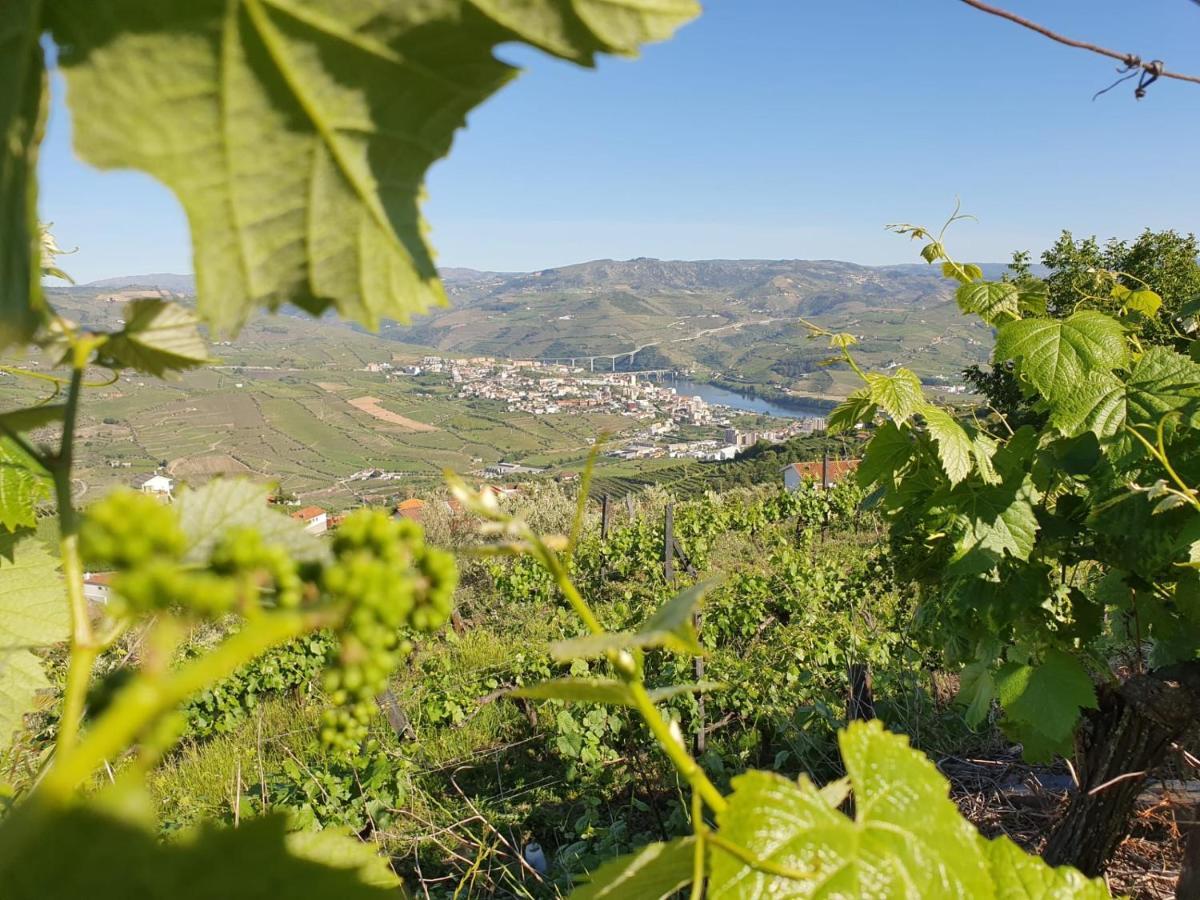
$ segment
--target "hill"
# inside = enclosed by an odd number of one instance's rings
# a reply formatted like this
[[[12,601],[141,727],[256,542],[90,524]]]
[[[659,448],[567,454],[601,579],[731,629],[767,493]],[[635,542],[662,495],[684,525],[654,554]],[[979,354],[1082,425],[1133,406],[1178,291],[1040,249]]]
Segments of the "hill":
[[[846,395],[855,385],[848,373],[824,365],[828,353],[823,341],[811,341],[804,320],[859,336],[862,361],[878,369],[906,365],[928,380],[956,381],[961,368],[985,359],[991,344],[990,328],[962,319],[953,301],[953,285],[926,265],[865,266],[837,260],[637,260],[597,260],[534,272],[508,273],[448,267],[441,272],[452,304],[406,325],[385,322],[380,336],[449,355],[482,354],[513,358],[572,359],[603,370],[686,369],[726,384],[830,399]],[[179,296],[194,292],[193,279],[183,274],[125,275],[59,291],[87,318],[92,301],[122,299],[137,290],[155,290]],[[322,320],[332,339],[340,340],[348,329]],[[1002,264],[987,264],[988,275],[1000,275]]]
[[[963,320],[953,301],[953,286],[935,269],[921,264],[873,267],[835,260],[598,260],[529,273],[501,273],[456,269],[445,278],[452,305],[406,326],[387,325],[384,334],[449,352],[520,357],[577,359],[602,369],[688,368],[726,383],[782,388],[806,396],[839,397],[854,387],[847,375],[822,365],[828,354],[823,342],[809,341],[804,319],[834,330],[854,332],[860,339],[863,359],[873,367],[908,365],[925,378],[956,380],[961,368],[984,359],[992,341],[989,328]],[[997,276],[1004,266],[990,263],[985,269]]]

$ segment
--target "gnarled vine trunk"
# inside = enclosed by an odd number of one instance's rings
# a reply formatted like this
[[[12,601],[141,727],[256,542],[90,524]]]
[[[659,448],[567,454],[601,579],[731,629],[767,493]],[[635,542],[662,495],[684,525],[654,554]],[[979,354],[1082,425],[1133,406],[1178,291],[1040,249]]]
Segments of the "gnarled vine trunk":
[[[1178,740],[1200,715],[1200,665],[1187,663],[1131,678],[1118,687],[1101,689],[1098,709],[1087,713],[1078,743],[1077,772],[1081,784],[1042,853],[1047,862],[1056,865],[1070,864],[1090,876],[1099,875],[1127,833],[1134,805],[1148,773],[1164,761],[1173,741]]]

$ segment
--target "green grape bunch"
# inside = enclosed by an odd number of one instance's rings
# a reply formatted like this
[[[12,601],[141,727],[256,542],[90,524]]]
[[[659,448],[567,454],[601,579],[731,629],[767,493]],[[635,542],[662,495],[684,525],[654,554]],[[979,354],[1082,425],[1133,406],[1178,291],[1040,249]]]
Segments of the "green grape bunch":
[[[335,561],[321,573],[321,587],[327,596],[345,605],[347,611],[338,633],[338,641],[324,685],[334,706],[322,716],[321,741],[336,750],[351,751],[361,745],[366,737],[368,723],[375,710],[374,698],[384,690],[389,677],[412,649],[411,641],[403,636],[404,629],[426,633],[441,627],[449,618],[457,574],[452,556],[425,545],[421,527],[409,521],[395,521],[379,510],[361,510],[347,517],[333,539]]]
[[[394,521],[382,510],[360,510],[348,515],[332,539],[332,556],[325,562],[297,562],[286,547],[265,537],[258,527],[231,526],[214,543],[204,563],[186,559],[189,543],[174,509],[138,492],[122,489],[90,507],[79,530],[82,559],[90,568],[112,570],[115,600],[109,612],[119,619],[166,611],[190,619],[212,620],[236,612],[248,617],[273,610],[322,610],[332,637],[324,685],[333,706],[322,717],[321,738],[330,748],[352,754],[364,743],[377,696],[412,648],[410,635],[435,631],[448,621],[458,576],[452,555],[427,546],[421,527],[409,521]]]

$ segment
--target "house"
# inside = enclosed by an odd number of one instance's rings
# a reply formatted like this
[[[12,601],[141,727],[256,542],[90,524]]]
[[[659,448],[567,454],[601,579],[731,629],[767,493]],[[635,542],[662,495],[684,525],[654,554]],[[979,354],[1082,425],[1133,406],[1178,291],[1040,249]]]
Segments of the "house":
[[[329,519],[327,511],[319,507],[313,506],[306,506],[292,513],[291,517],[301,522],[308,533],[316,535],[325,533],[329,527]]]
[[[790,463],[782,468],[785,490],[794,490],[806,481],[812,481],[827,488],[834,486],[856,470],[860,462],[860,459],[842,460],[832,460],[826,459],[821,461],[799,462]]]
[[[171,500],[174,482],[171,477],[158,473],[135,479],[134,486],[144,493],[153,495],[164,502]]]
[[[113,573],[107,572],[94,573],[88,572],[83,575],[83,592],[86,600],[92,603],[108,604],[111,593],[111,581]]]
[[[411,498],[401,502],[396,506],[394,514],[396,518],[401,518],[408,519],[415,522],[421,522],[426,505],[425,501],[415,498]]]

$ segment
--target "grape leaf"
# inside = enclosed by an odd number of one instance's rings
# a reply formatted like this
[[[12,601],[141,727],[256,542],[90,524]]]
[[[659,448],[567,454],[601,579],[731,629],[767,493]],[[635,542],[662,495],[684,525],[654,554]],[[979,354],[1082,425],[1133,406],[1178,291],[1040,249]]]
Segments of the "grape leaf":
[[[0,868],[0,893],[8,900],[31,900],[52,897],[87,897],[96,900],[211,900],[260,900],[267,897],[286,897],[290,900],[383,900],[397,896],[398,879],[388,874],[385,865],[366,861],[370,850],[349,846],[355,839],[334,833],[310,838],[285,835],[282,816],[243,820],[237,829],[206,827],[198,833],[167,842],[134,825],[85,807],[56,812],[42,826],[19,838],[24,848],[17,861]],[[0,835],[11,840],[11,829],[26,825],[19,814],[6,819]],[[63,858],[70,858],[72,865],[62,865]]]
[[[636,632],[609,632],[594,634],[553,642],[550,646],[551,655],[556,659],[565,661],[602,656],[612,650],[663,647],[680,654],[703,655],[703,650],[699,644],[692,618],[706,594],[714,585],[714,580],[695,584],[678,592],[650,616]]]
[[[16,409],[0,414],[0,428],[12,432],[23,432],[42,427],[51,423],[61,421],[64,417],[66,408],[65,404],[40,403],[42,404]]]
[[[727,809],[718,815],[721,838],[737,845],[776,868],[791,869],[797,878],[786,878],[754,868],[717,847],[711,857],[710,896],[714,898],[862,896],[913,897],[989,897],[991,890],[975,829],[961,817],[948,795],[948,785],[925,756],[910,749],[905,736],[888,734],[877,722],[853,723],[838,739],[855,798],[855,818],[851,820],[826,803],[815,786],[803,775],[798,784],[768,772],[755,771],[735,777]]]
[[[985,842],[985,856],[997,900],[1106,900],[1111,896],[1102,879],[1088,879],[1078,871],[1069,867],[1051,867],[1040,859],[1025,852],[1005,835]]]
[[[1038,524],[1033,505],[1038,496],[1030,477],[1017,474],[998,485],[979,487],[969,484],[959,485],[951,495],[953,499],[952,529],[955,539],[955,550],[950,565],[960,574],[990,570],[1005,554],[1026,561],[1033,549]]]
[[[178,304],[156,299],[141,299],[129,302],[126,307],[124,328],[106,341],[102,349],[104,356],[120,366],[126,366],[160,377],[167,371],[179,371],[199,366],[208,361],[207,348],[198,328],[198,321],[192,312]]]
[[[661,39],[700,11],[696,0],[426,0],[420,3],[370,0],[57,0],[45,8],[69,92],[77,153],[99,168],[136,168],[157,177],[177,194],[190,220],[200,313],[221,332],[237,329],[257,305],[273,309],[290,302],[316,314],[334,305],[341,315],[375,328],[383,316],[405,320],[444,300],[418,207],[426,169],[445,154],[468,112],[513,78],[517,71],[492,56],[495,45],[520,40],[580,64],[591,64],[597,52],[633,54],[642,42]]]
[[[38,503],[48,498],[51,493],[51,481],[39,464],[10,438],[0,435],[0,527],[12,531],[25,527],[34,527],[36,523],[35,511]]]
[[[565,677],[519,688],[511,692],[511,696],[522,697],[529,699],[556,700],[622,705],[633,705],[632,697],[628,688],[624,683],[613,679],[585,678],[573,678]]]
[[[906,429],[902,431],[893,421],[887,420],[877,428],[864,453],[862,461],[856,472],[856,476],[860,484],[866,487],[885,479],[890,480],[895,472],[903,466],[913,456],[914,446],[911,438]]]
[[[0,540],[3,546],[0,556],[0,750],[6,749],[23,716],[31,710],[36,693],[51,686],[43,670],[41,661],[30,650],[43,648],[65,640],[68,635],[68,608],[56,560],[39,541],[8,536]]]
[[[1099,312],[1084,310],[1064,319],[1025,319],[1005,324],[999,329],[994,350],[994,362],[999,363],[1015,359],[1018,378],[1033,385],[1039,394],[1053,403],[1063,399],[1093,371],[1105,372],[1126,364],[1128,356],[1123,330],[1117,321]]]
[[[989,324],[1019,318],[1019,305],[1018,290],[1015,285],[1007,282],[990,282],[976,281],[961,285],[956,292],[956,300],[960,308],[966,313],[977,315]]]
[[[735,778],[727,809],[718,815],[719,839],[744,849],[740,857],[717,845],[711,850],[709,898],[783,897],[793,898],[872,897],[1036,900],[1108,897],[1102,879],[1089,880],[1070,869],[1052,869],[1003,838],[988,842],[959,813],[949,796],[949,783],[923,754],[908,747],[908,737],[886,733],[878,721],[852,723],[838,738],[856,804],[853,820],[833,808],[842,792],[834,790],[827,798],[803,775],[798,783],[767,772],[753,771]]]
[[[898,368],[893,375],[885,375],[877,373],[866,373],[870,400],[884,410],[899,424],[903,424],[925,404],[920,381],[914,373],[904,368]]]
[[[834,408],[827,417],[826,422],[827,432],[832,435],[855,427],[860,423],[869,423],[875,417],[876,405],[870,398],[869,393],[865,388],[853,393]]]
[[[938,452],[943,468],[950,480],[951,484],[956,484],[966,478],[973,470],[974,447],[970,438],[962,427],[949,412],[928,403],[921,411],[930,434],[937,441]]]
[[[44,126],[48,91],[39,33],[40,0],[7,0],[0,18],[0,134],[0,350],[12,343],[28,340],[36,327],[41,300],[36,179],[38,147]]]
[[[1183,355],[1164,347],[1151,347],[1139,360],[1125,380],[1111,373],[1093,372],[1071,392],[1051,406],[1051,422],[1065,434],[1072,437],[1089,430],[1102,439],[1121,434],[1126,425],[1144,424],[1157,425],[1165,413],[1184,409],[1193,427],[1197,422],[1196,412],[1200,409],[1200,365]]]
[[[1058,650],[1050,650],[1038,666],[1010,663],[1002,667],[996,676],[997,695],[1006,715],[1020,726],[1020,730],[1033,729],[1054,743],[1065,741],[1073,732],[1082,708],[1096,708],[1097,700],[1094,686],[1085,669],[1073,656]]]
[[[296,560],[319,560],[328,554],[328,548],[318,539],[305,531],[303,525],[268,504],[269,486],[238,478],[214,479],[197,489],[183,489],[176,503],[181,527],[188,541],[186,560],[195,563],[206,562],[217,539],[231,528],[243,526],[259,530],[265,544],[283,546]]]
[[[647,845],[634,853],[624,855],[607,861],[590,875],[587,882],[575,888],[570,895],[571,900],[600,900],[604,898],[645,898],[649,900],[661,900],[672,895],[692,881],[695,849],[695,837],[683,837],[664,843],[660,842]]]

